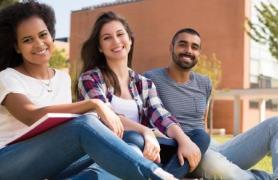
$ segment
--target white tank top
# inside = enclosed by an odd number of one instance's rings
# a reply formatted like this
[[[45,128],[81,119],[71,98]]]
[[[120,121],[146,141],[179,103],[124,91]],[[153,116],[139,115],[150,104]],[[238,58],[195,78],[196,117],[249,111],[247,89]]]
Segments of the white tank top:
[[[112,107],[112,108],[116,113],[121,114],[134,121],[139,122],[139,117],[137,105],[135,101],[136,100],[125,99],[118,97],[114,95],[113,94],[112,101],[110,103]]]

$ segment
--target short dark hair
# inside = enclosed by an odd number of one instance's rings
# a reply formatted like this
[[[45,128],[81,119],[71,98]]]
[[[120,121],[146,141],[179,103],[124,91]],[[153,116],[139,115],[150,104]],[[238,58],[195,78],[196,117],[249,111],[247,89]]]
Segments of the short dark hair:
[[[36,16],[42,19],[46,25],[53,39],[55,38],[55,23],[56,23],[54,10],[49,6],[45,4],[37,2],[34,0],[24,0],[26,1],[16,3],[5,8],[0,10],[0,71],[8,67],[14,67],[18,66],[23,63],[22,56],[16,52],[15,48],[17,43],[17,28],[20,23],[25,20],[31,17]]]
[[[195,29],[191,28],[185,28],[178,30],[174,35],[172,39],[172,45],[174,45],[176,40],[177,36],[182,33],[186,33],[194,35],[196,35],[201,38],[200,34]]]

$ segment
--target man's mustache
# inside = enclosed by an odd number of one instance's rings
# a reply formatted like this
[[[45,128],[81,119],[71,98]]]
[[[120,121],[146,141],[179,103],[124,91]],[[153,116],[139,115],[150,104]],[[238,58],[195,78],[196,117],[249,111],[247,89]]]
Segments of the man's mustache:
[[[185,57],[183,56],[188,57],[192,60],[196,59],[195,58],[195,56],[189,53],[181,53],[177,56],[181,57]]]

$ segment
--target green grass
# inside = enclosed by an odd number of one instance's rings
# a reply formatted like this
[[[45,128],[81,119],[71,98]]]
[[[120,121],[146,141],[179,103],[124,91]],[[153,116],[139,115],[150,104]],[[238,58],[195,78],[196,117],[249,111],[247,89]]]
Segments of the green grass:
[[[253,167],[251,168],[254,169],[258,169],[266,171],[272,173],[272,166],[271,162],[272,160],[271,156],[266,156]],[[222,143],[226,142],[228,140],[233,137],[230,135],[221,136],[219,135],[214,135],[213,138],[214,139],[219,142]]]

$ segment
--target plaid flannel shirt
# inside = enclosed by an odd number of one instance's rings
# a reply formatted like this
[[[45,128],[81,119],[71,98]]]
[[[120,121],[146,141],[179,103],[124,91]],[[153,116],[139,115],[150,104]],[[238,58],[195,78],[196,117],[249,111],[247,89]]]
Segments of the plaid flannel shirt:
[[[166,133],[167,128],[174,124],[178,123],[177,122],[176,118],[169,113],[163,106],[162,103],[157,94],[156,88],[153,82],[150,80],[130,69],[129,72],[130,80],[129,87],[128,87],[131,94],[137,105],[139,114],[139,122],[144,125],[150,127],[154,127],[158,128],[161,132]],[[107,88],[102,75],[100,69],[96,68],[81,74],[78,84],[79,100],[98,98],[99,99],[106,103],[110,103],[112,99],[114,92],[113,87]]]

